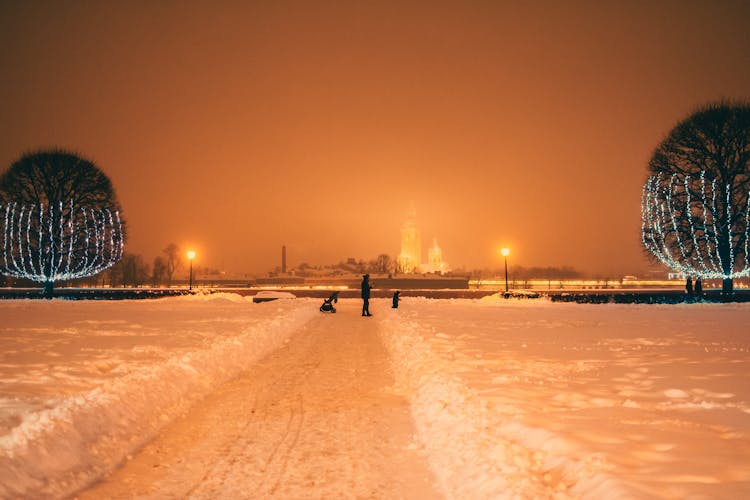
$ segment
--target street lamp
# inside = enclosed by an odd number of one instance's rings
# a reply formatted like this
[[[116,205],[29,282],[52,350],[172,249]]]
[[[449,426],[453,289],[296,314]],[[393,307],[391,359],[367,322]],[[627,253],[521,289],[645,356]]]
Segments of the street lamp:
[[[508,256],[510,252],[509,248],[501,248],[500,252],[504,258],[505,270],[505,290],[506,294],[507,294],[509,290],[508,283],[508,275],[507,256]]]
[[[194,259],[197,253],[193,250],[189,250],[187,253],[187,257],[190,263],[189,282],[189,290],[192,290],[192,284],[193,266],[192,264]]]

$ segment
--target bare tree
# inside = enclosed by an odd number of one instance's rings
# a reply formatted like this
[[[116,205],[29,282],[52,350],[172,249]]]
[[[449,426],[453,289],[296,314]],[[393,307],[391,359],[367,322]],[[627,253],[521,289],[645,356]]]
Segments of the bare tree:
[[[123,285],[128,286],[138,287],[145,283],[148,279],[150,274],[150,270],[148,265],[140,254],[125,254],[122,259],[123,269]]]
[[[527,268],[522,266],[513,266],[513,275],[520,279],[528,280],[533,279],[552,279],[556,280],[581,278],[583,276],[581,272],[570,266],[554,267],[555,266],[545,267],[531,267]]]
[[[723,291],[732,292],[734,278],[750,275],[750,260],[748,254],[750,171],[750,105],[746,102],[735,103],[721,102],[702,107],[676,125],[654,152],[648,164],[650,176],[644,187],[642,201],[643,242],[647,249],[660,261],[672,268],[689,275],[723,279]]]
[[[392,272],[393,268],[393,261],[388,254],[379,254],[376,260],[375,267],[376,272],[384,274],[388,274]]]
[[[0,177],[0,205],[4,211],[3,252],[0,256],[0,272],[44,283],[45,296],[51,297],[54,282],[93,275],[116,263],[122,255],[125,231],[121,208],[110,180],[94,163],[68,151],[53,149],[25,154],[8,168]]]
[[[137,287],[146,283],[150,275],[150,270],[148,265],[142,256],[138,254],[125,253],[120,261],[109,270],[110,286],[126,286]]]
[[[170,286],[175,272],[180,266],[182,262],[181,252],[178,246],[171,242],[163,251],[165,255],[167,284]]]
[[[152,269],[152,285],[155,286],[162,284],[166,275],[167,265],[167,261],[162,256],[156,256],[153,262]]]
[[[124,278],[124,269],[120,261],[116,264],[105,271],[103,274],[108,282],[110,287],[113,288],[123,286]]]

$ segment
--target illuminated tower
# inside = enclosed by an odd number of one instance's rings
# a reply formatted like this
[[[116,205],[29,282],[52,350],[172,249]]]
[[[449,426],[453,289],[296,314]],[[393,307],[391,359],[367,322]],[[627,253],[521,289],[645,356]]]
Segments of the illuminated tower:
[[[438,272],[442,274],[448,271],[447,263],[444,262],[441,248],[438,246],[437,239],[433,237],[433,243],[432,247],[428,251],[428,260],[426,268],[427,272]]]
[[[416,225],[416,212],[413,206],[409,212],[408,217],[401,228],[401,250],[398,259],[398,265],[401,272],[406,273],[413,273],[418,271],[421,261],[420,235]]]

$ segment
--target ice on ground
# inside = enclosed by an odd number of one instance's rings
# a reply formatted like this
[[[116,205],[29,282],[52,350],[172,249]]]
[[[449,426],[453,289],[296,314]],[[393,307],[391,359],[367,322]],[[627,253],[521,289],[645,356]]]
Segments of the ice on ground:
[[[196,401],[246,368],[249,364],[281,345],[287,337],[318,312],[308,300],[257,304],[232,293],[145,301],[2,301],[0,307],[3,320],[0,337],[0,497],[39,496],[62,497],[105,474]]]

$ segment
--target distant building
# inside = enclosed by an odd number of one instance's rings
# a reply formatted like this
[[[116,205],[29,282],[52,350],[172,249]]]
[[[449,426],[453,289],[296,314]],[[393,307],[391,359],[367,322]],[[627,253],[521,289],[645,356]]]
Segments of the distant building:
[[[421,261],[421,249],[420,234],[416,224],[416,210],[412,207],[409,212],[407,219],[401,227],[401,250],[398,259],[398,266],[400,271],[404,273],[413,273],[418,271]]]
[[[442,249],[438,246],[436,238],[433,238],[433,245],[428,251],[428,259],[426,264],[422,262],[420,233],[416,223],[416,210],[412,207],[409,212],[407,219],[401,227],[401,249],[397,260],[399,272],[408,274],[421,272],[422,273],[436,273],[445,274],[449,269],[447,264],[443,259]]]
[[[437,242],[437,238],[433,238],[433,245],[428,251],[428,263],[421,266],[422,272],[443,274],[449,271],[447,263],[443,259],[442,251]]]

